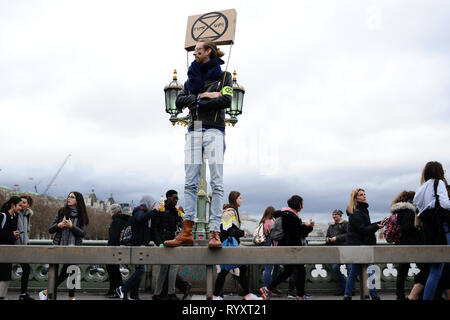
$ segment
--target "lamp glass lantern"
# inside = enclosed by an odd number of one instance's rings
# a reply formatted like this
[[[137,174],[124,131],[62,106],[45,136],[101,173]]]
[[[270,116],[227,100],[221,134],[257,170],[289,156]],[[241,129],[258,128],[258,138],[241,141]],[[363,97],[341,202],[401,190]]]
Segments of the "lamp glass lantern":
[[[226,109],[226,113],[232,117],[234,120],[238,115],[242,114],[243,100],[245,92],[245,91],[244,87],[243,87],[237,83],[236,78],[236,71],[234,71],[233,74],[233,97],[231,107]]]
[[[166,112],[170,114],[172,118],[173,117],[175,117],[181,112],[176,106],[176,100],[179,90],[180,92],[183,88],[182,84],[177,81],[177,73],[175,69],[174,71],[173,80],[168,85],[164,87],[165,96]]]

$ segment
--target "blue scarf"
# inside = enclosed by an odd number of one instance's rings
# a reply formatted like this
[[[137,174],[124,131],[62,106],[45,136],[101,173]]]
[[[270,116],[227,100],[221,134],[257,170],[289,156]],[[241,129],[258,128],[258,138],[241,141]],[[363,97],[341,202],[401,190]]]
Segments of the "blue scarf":
[[[205,80],[215,80],[221,78],[222,71],[220,65],[224,64],[224,60],[214,58],[209,61],[205,63],[200,64],[195,61],[193,61],[188,71],[188,77],[187,86],[190,91],[196,94],[199,93],[204,86]]]

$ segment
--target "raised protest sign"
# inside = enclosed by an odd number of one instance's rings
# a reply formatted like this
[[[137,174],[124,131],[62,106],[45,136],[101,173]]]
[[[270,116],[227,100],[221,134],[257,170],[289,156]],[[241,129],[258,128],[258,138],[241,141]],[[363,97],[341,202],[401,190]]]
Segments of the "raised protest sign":
[[[187,27],[186,31],[185,48],[188,51],[193,51],[197,42],[201,40],[209,40],[213,41],[218,45],[222,45],[233,44],[235,35],[236,25],[236,9],[230,9],[228,10],[218,11],[201,14],[188,17]]]

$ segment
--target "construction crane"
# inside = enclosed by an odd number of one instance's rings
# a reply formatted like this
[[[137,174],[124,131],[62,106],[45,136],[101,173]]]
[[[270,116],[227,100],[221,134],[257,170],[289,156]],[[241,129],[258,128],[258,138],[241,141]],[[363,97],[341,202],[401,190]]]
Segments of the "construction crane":
[[[43,193],[43,195],[47,195],[48,193],[48,191],[55,180],[61,171],[62,169],[65,165],[71,155],[70,153],[65,159],[61,166],[60,166],[58,170],[54,176],[51,180]]]

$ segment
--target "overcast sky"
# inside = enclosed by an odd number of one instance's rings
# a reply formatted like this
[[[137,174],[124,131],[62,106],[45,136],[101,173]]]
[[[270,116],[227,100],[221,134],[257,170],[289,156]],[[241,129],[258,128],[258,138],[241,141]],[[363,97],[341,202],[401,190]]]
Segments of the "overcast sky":
[[[50,195],[63,196],[74,189],[87,195],[94,185],[96,195],[103,199],[112,194],[118,202],[138,201],[143,194],[149,193],[158,196],[172,188],[178,190],[183,206],[184,166],[184,127],[171,125],[165,112],[163,87],[171,81],[173,69],[177,69],[180,81],[186,81],[187,64],[184,46],[187,16],[233,8],[237,11],[236,38],[231,54],[229,71],[238,71],[238,81],[246,90],[243,112],[236,127],[226,129],[225,192],[238,189],[243,195],[243,210],[259,216],[269,204],[280,208],[292,194],[300,194],[305,200],[304,214],[329,213],[336,208],[345,209],[352,188],[365,187],[371,212],[387,213],[391,201],[401,190],[417,190],[421,171],[427,161],[436,160],[449,168],[450,112],[450,1],[374,0],[346,1],[160,1],[156,7],[151,1],[62,1],[0,0],[0,185],[11,187],[17,183],[23,191],[44,190],[68,154],[72,155],[49,191]],[[221,46],[223,50],[228,58],[229,46]]]

